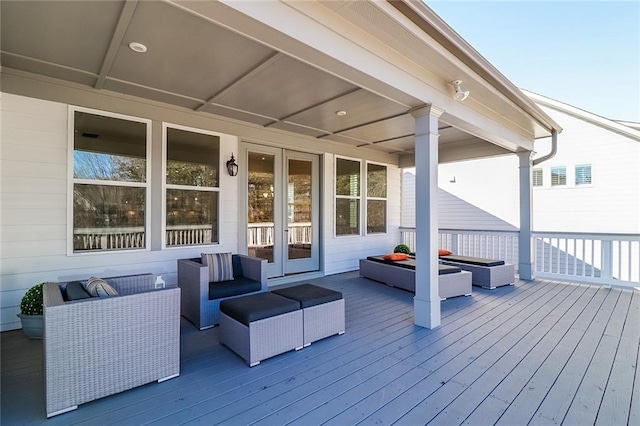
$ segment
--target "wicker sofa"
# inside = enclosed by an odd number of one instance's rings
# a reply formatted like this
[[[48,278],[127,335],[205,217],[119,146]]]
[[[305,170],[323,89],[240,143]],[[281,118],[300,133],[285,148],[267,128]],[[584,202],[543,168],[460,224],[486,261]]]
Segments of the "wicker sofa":
[[[161,382],[180,375],[180,288],[174,287],[155,289],[156,275],[143,274],[104,279],[118,291],[118,295],[106,298],[93,297],[89,299],[65,302],[66,282],[45,284],[43,289],[44,303],[44,334],[43,338],[45,375],[46,411],[48,418],[74,409],[80,404],[120,392],[155,381]]]
[[[201,330],[213,327],[220,323],[220,302],[226,299],[268,291],[266,264],[268,260],[235,253],[232,257],[234,280],[210,283],[208,267],[202,263],[201,258],[183,259],[178,260],[178,284],[182,291],[181,300],[181,312],[183,316]]]

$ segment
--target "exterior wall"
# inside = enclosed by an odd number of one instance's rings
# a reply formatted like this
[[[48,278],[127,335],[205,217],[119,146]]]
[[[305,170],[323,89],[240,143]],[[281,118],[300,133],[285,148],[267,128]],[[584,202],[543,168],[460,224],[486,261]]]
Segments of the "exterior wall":
[[[544,187],[534,187],[534,229],[540,231],[595,232],[640,234],[640,141],[629,138],[575,117],[543,106],[543,110],[562,124],[565,130],[558,137],[558,152],[556,156],[536,167],[542,167]],[[592,185],[575,186],[574,179],[575,165],[592,164]],[[550,168],[556,166],[567,166],[567,187],[550,187]],[[550,140],[546,139],[536,142],[536,150],[545,155],[550,149]]]
[[[519,225],[518,204],[518,183],[517,179],[518,163],[516,156],[506,156],[495,158],[442,164],[438,166],[439,204],[439,229],[495,230],[510,231],[517,230]],[[403,174],[402,191],[402,226],[415,227],[415,174],[406,170]],[[492,161],[498,163],[501,168],[486,167],[485,164]],[[514,177],[506,179],[502,176],[510,174]],[[501,187],[499,191],[493,190],[497,187]],[[503,174],[501,170],[509,171]]]
[[[323,207],[321,217],[325,249],[321,269],[327,274],[357,269],[357,260],[363,256],[387,252],[399,240],[400,202],[400,174],[396,157],[328,143],[318,151],[317,140],[245,125],[238,122],[209,117],[135,98],[44,85],[41,89],[52,101],[2,92],[1,167],[0,240],[2,248],[0,259],[0,331],[19,328],[19,303],[26,289],[37,283],[47,281],[65,281],[93,276],[109,276],[147,272],[161,274],[168,285],[176,282],[176,259],[200,256],[202,251],[235,252],[247,250],[238,241],[238,228],[245,225],[238,216],[238,179],[221,172],[220,193],[220,245],[161,249],[161,196],[163,188],[160,180],[162,141],[161,123],[165,122],[228,134],[235,136],[221,146],[221,158],[226,161],[238,147],[237,142],[240,137],[286,148],[304,150],[309,146],[316,146],[315,152],[326,156],[322,178],[325,187],[321,188]],[[70,103],[98,110],[110,111],[152,120],[152,180],[148,212],[152,217],[150,250],[125,251],[67,255],[68,121],[68,107]],[[383,235],[335,238],[333,234],[333,153],[378,162],[388,165],[388,232]]]

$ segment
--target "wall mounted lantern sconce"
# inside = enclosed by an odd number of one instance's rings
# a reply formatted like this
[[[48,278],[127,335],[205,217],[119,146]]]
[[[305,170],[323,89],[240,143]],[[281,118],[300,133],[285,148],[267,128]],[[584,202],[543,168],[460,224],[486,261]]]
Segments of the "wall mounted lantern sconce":
[[[470,94],[470,91],[463,91],[461,87],[462,81],[460,80],[456,80],[451,83],[454,87],[456,92],[454,96],[454,99],[461,102],[465,100]]]
[[[238,172],[238,165],[235,160],[233,153],[232,152],[231,159],[226,162],[227,169],[230,176],[236,176]]]

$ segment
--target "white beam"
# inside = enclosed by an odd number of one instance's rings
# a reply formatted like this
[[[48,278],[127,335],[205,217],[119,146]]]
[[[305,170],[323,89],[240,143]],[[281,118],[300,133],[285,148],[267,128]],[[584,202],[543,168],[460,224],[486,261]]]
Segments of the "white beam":
[[[431,329],[439,326],[441,322],[440,300],[438,288],[438,205],[437,201],[438,195],[438,119],[444,111],[430,105],[411,111],[415,121],[415,158],[416,176],[415,180],[416,230],[416,276],[414,304],[414,324]]]
[[[534,269],[533,265],[532,232],[533,227],[532,204],[532,151],[517,152],[519,160],[519,187],[520,222],[519,243],[519,259],[518,272],[520,279],[529,280],[533,279],[533,273]]]

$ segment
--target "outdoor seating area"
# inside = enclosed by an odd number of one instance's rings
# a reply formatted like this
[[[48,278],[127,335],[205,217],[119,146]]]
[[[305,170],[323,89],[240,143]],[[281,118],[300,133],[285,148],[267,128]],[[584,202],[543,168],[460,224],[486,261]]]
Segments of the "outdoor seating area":
[[[359,264],[359,270],[360,276],[415,293],[415,259],[411,258],[404,260],[393,261],[384,259],[384,256],[370,256],[365,259],[360,259]],[[471,272],[465,271],[458,267],[442,265],[439,265],[439,276],[438,281],[439,291],[439,295],[442,301],[452,297],[463,296],[470,296],[472,292],[472,276]]]
[[[633,290],[544,280],[524,281],[490,290],[474,287],[473,296],[448,299],[441,303],[442,326],[432,330],[413,325],[413,294],[373,283],[353,272],[305,281],[343,294],[347,332],[339,338],[323,339],[300,351],[288,351],[248,369],[244,361],[220,343],[221,326],[200,331],[183,318],[180,329],[180,376],[161,384],[153,383],[83,404],[77,410],[46,419],[41,341],[27,339],[20,330],[1,333],[1,414],[3,424],[144,424],[149,423],[178,424],[194,422],[205,424],[286,424],[292,422],[308,424],[404,423],[495,424],[562,423],[566,425],[604,423],[613,425],[636,424],[640,411],[638,375],[630,374],[637,367],[640,338],[640,293]]]

